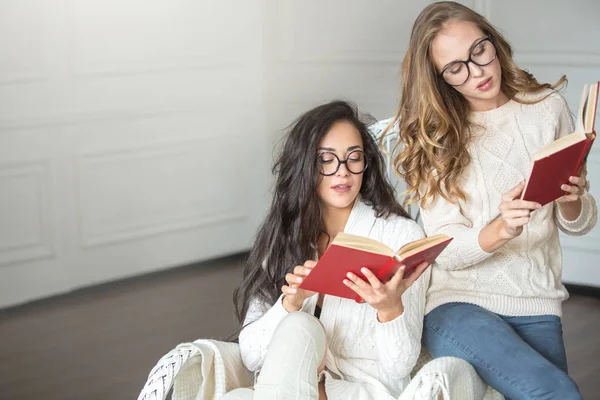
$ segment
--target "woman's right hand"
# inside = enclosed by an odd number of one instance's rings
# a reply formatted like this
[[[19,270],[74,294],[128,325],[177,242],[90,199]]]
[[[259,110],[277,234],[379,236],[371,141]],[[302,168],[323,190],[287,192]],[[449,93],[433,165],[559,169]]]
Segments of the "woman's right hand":
[[[289,312],[298,311],[301,309],[305,299],[314,295],[315,292],[305,290],[298,287],[304,280],[307,275],[309,274],[316,264],[315,261],[308,260],[301,266],[297,266],[293,269],[293,273],[286,274],[285,279],[288,285],[282,286],[282,292],[284,293],[283,302],[284,308]]]
[[[527,224],[530,220],[531,211],[541,208],[540,204],[535,202],[520,200],[521,193],[523,192],[525,185],[525,181],[523,181],[502,196],[499,208],[500,214],[499,218],[501,222],[500,233],[501,239],[510,240],[520,235],[523,230],[523,226]]]

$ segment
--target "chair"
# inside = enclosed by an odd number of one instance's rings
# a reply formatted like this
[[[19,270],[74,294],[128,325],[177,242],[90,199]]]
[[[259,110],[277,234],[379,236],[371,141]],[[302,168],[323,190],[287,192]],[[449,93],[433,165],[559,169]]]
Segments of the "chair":
[[[194,342],[181,344],[162,357],[151,371],[137,400],[218,400],[227,392],[240,387],[251,387],[254,382],[254,375],[243,366],[238,344],[206,339],[202,339]],[[462,400],[474,398],[473,393],[479,393],[478,398],[486,391],[486,386],[476,373],[473,367],[465,361],[448,357],[432,360],[424,348],[413,372],[413,380],[401,397],[402,400],[438,400],[438,390],[442,392],[444,400],[449,400],[449,394],[444,390],[454,383],[452,378],[462,374],[461,388],[455,398]],[[488,386],[484,400],[500,400],[504,398]]]

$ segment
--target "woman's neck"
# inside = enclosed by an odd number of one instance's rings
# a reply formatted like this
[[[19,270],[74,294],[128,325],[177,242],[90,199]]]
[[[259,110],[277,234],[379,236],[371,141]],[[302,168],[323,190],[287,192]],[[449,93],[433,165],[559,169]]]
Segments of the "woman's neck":
[[[470,107],[471,111],[478,112],[483,112],[493,110],[498,108],[502,106],[507,103],[510,99],[501,91],[500,91],[497,96],[492,99],[486,100],[479,100],[476,102],[470,101]]]
[[[347,222],[353,207],[353,203],[347,207],[342,209],[341,208],[325,207],[322,208],[323,222],[323,228],[328,235],[333,239],[337,234],[343,231]]]

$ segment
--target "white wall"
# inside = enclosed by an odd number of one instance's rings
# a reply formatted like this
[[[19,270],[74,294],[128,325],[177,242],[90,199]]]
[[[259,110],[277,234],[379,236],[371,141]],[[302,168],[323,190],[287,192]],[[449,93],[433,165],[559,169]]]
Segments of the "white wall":
[[[482,10],[492,23],[498,26],[506,35],[513,45],[516,59],[520,66],[532,72],[540,81],[555,82],[561,75],[566,74],[569,80],[565,95],[574,115],[577,112],[584,84],[600,80],[600,27],[597,20],[600,15],[600,0],[573,0],[569,1],[555,0],[485,0],[480,2]],[[561,233],[564,260],[563,277],[565,282],[587,285],[600,286],[600,227],[597,227],[585,237],[570,237]],[[600,146],[595,145],[588,159],[588,178],[591,182],[591,192],[600,205]],[[600,129],[598,122],[595,129]]]
[[[0,4],[0,308],[87,285],[205,259],[246,249],[267,206],[273,148],[290,122],[308,108],[333,98],[349,98],[380,119],[393,115],[397,104],[399,69],[414,18],[429,1],[385,0],[48,0],[3,0]],[[517,60],[542,80],[553,81],[564,72],[569,75],[568,101],[575,110],[582,84],[600,78],[599,4],[597,0],[555,1],[528,0],[523,1],[475,0],[462,2],[487,16],[504,31],[515,47]],[[586,238],[565,239],[565,278],[571,282],[600,284],[599,229]],[[590,180],[600,182],[599,149],[590,158]],[[596,184],[591,191],[600,199]]]
[[[0,307],[97,283],[247,249],[261,214],[269,181],[266,170],[268,146],[264,120],[262,47],[264,8],[261,1],[217,0],[4,0],[0,2]]]

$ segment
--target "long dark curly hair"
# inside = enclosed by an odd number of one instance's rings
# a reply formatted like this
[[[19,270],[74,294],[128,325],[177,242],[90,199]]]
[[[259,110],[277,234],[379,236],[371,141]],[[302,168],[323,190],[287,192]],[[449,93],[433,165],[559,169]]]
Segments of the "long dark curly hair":
[[[276,179],[271,205],[265,220],[259,228],[245,268],[242,281],[234,293],[234,305],[237,318],[242,325],[252,298],[272,306],[281,293],[281,288],[285,283],[285,275],[298,265],[315,258],[317,239],[323,231],[320,204],[317,194],[317,187],[321,178],[317,162],[317,149],[321,141],[335,123],[342,121],[350,123],[360,132],[369,166],[364,172],[360,195],[361,201],[373,207],[377,216],[386,218],[393,214],[411,218],[397,201],[395,191],[385,175],[384,160],[375,140],[369,133],[368,125],[376,121],[372,117],[360,113],[355,105],[344,101],[334,101],[315,108],[301,115],[291,126],[284,140],[281,152],[272,169]]]

